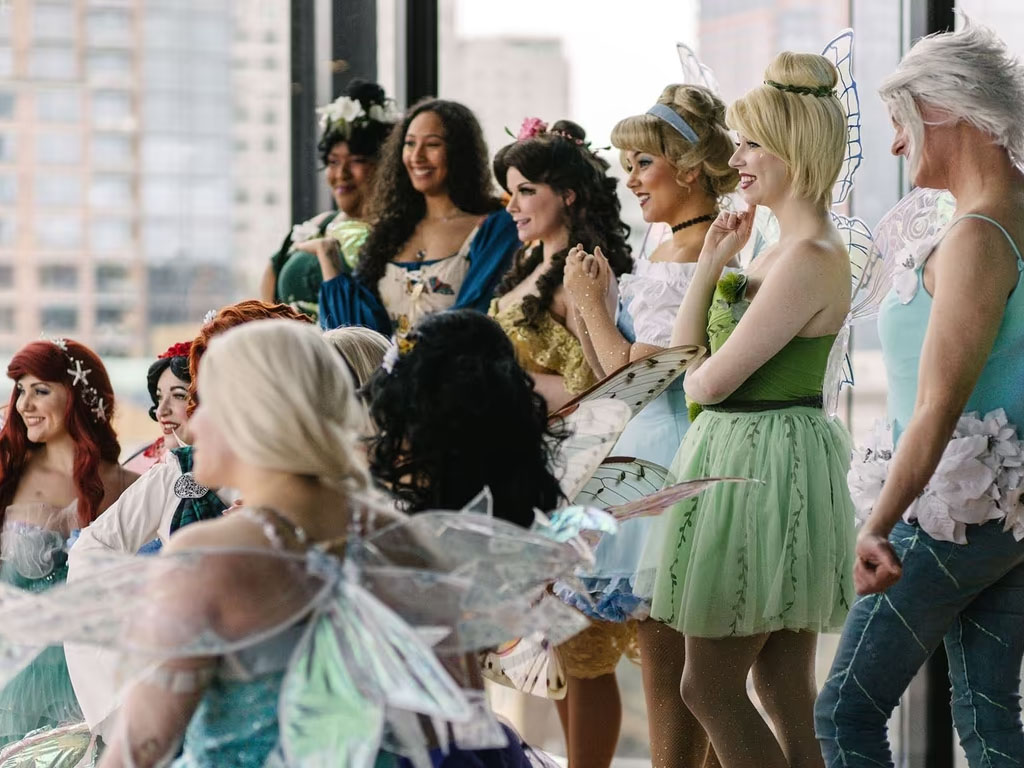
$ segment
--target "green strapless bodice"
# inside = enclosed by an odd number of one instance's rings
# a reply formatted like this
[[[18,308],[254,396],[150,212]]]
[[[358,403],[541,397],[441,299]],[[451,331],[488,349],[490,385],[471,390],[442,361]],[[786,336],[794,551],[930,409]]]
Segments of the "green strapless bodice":
[[[821,395],[828,357],[837,335],[832,334],[818,337],[795,337],[748,378],[723,404],[757,401],[788,401]],[[707,330],[712,354],[722,347],[735,329],[750,303],[746,298],[747,278],[741,272],[725,275],[718,283],[708,314]]]

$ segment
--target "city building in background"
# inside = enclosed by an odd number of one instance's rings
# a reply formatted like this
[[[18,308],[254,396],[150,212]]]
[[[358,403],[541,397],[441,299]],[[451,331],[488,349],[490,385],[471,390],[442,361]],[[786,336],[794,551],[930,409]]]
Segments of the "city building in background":
[[[555,36],[461,37],[457,34],[455,23],[456,3],[452,0],[442,0],[440,20],[439,95],[465,103],[474,111],[482,125],[489,150],[492,154],[512,140],[506,129],[514,134],[525,117],[536,116],[550,123],[562,118],[570,118],[569,67],[561,39]]]
[[[218,0],[12,0],[0,8],[0,350],[11,351],[42,332],[76,337],[107,356],[148,356],[162,350],[166,337],[184,326],[195,329],[205,312],[251,292],[254,276],[289,226],[288,129],[288,4],[271,2],[244,4]]]

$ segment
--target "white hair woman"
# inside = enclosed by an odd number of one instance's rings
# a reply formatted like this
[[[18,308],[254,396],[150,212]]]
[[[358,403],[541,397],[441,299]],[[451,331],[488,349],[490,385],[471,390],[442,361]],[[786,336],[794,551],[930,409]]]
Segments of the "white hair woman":
[[[302,552],[313,545],[342,539],[349,529],[349,495],[368,486],[368,474],[354,445],[358,416],[352,380],[341,359],[314,328],[283,319],[249,323],[211,341],[197,381],[202,403],[192,418],[196,480],[208,486],[237,488],[247,505],[233,514],[183,528],[164,551],[170,553],[211,548],[281,549]],[[187,676],[195,682],[185,690],[173,690],[147,680],[133,688],[121,713],[123,728],[103,757],[102,766],[162,764],[164,756],[173,755],[184,735],[184,748],[178,764],[262,766],[279,744],[278,703],[283,672],[295,643],[277,635],[228,658],[185,658],[164,664],[166,675]],[[254,568],[247,579],[232,578],[228,589],[167,590],[168,614],[182,617],[182,626],[205,626],[211,616],[228,624],[236,635],[246,635],[266,619],[246,612],[239,606],[258,606],[266,596],[285,592],[288,569]]]
[[[764,83],[730,106],[725,121],[739,136],[729,164],[738,171],[746,213],[721,213],[708,232],[672,332],[671,345],[692,344],[711,349],[711,356],[688,370],[683,384],[687,398],[703,407],[684,436],[671,468],[673,476],[684,481],[705,473],[756,478],[764,482],[716,488],[666,511],[649,533],[635,588],[642,595],[650,578],[651,618],[685,636],[685,663],[680,689],[683,701],[704,727],[722,766],[772,768],[821,765],[813,727],[814,657],[817,633],[841,627],[852,593],[853,505],[845,485],[850,449],[846,431],[822,411],[822,391],[827,359],[850,306],[850,257],[828,214],[831,191],[839,173],[847,143],[846,115],[834,92],[839,74],[826,58],[809,54],[782,53],[768,66]],[[781,225],[778,245],[758,257],[746,273],[721,274],[749,238],[756,205],[770,207]],[[774,727],[774,734],[749,698],[746,685],[751,670],[757,694]],[[681,706],[676,692],[663,706]]]
[[[991,30],[969,23],[960,32],[935,35],[917,42],[880,89],[896,130],[892,153],[908,157],[914,186],[950,190],[956,200],[955,218],[915,268],[912,290],[894,290],[882,301],[879,328],[888,379],[888,407],[895,447],[884,486],[858,536],[854,574],[856,591],[867,596],[852,607],[829,678],[815,706],[818,735],[828,765],[863,766],[893,765],[886,735],[888,718],[915,674],[941,642],[949,659],[954,721],[971,766],[1020,765],[1024,750],[1020,713],[1020,673],[1024,642],[1024,531],[1013,529],[1013,493],[967,508],[920,516],[908,510],[931,481],[962,415],[975,412],[1000,420],[1002,432],[1016,424],[1016,436],[1000,435],[1003,447],[1016,445],[1024,419],[1024,265],[1019,244],[1024,242],[1024,178],[1018,165],[1024,157],[1024,69]],[[1005,486],[1005,476],[996,471],[993,483]]]

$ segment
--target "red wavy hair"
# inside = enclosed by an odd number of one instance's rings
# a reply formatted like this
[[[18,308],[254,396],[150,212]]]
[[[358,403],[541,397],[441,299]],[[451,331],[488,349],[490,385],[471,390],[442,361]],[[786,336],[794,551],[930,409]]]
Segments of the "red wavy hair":
[[[188,355],[191,380],[189,385],[187,413],[191,417],[198,405],[197,391],[199,362],[211,339],[232,328],[247,322],[264,319],[290,319],[306,323],[314,323],[309,316],[285,304],[264,302],[260,300],[246,300],[225,307],[218,311],[213,318],[203,325],[199,333],[192,342]]]
[[[51,341],[32,341],[16,353],[7,368],[7,376],[16,382],[27,374],[43,381],[65,387],[69,394],[64,417],[66,428],[75,445],[73,477],[78,493],[78,523],[83,528],[97,518],[105,491],[100,475],[100,462],[116,463],[120,455],[120,445],[111,423],[114,409],[114,395],[108,374],[100,358],[89,348],[73,340],[66,340],[67,353]],[[18,391],[12,387],[5,424],[0,432],[0,525],[6,509],[14,497],[33,444],[29,442],[25,425],[16,407]],[[83,399],[79,386],[73,386],[68,370],[72,365],[69,356],[81,361],[82,367],[89,370],[88,383],[106,403],[106,420],[100,421]]]

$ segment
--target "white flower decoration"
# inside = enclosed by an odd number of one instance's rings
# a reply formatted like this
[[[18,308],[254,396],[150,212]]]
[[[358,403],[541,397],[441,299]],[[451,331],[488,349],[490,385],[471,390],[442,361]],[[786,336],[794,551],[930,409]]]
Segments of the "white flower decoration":
[[[1024,443],[1018,438],[1016,427],[1009,423],[1003,409],[997,409],[980,418],[976,412],[967,413],[960,417],[954,436],[948,444],[932,477],[920,496],[909,506],[903,518],[909,522],[914,521],[933,538],[962,544],[967,543],[967,526],[998,520],[1004,520],[1004,530],[1011,531],[1018,541],[1024,538]],[[878,497],[884,484],[892,454],[892,432],[888,426],[876,423],[868,444],[855,452],[848,479],[859,521],[866,519]]]
[[[361,105],[358,101],[346,96],[342,96],[324,107],[317,108],[316,113],[320,116],[319,125],[321,130],[325,130],[330,126],[338,124],[348,124],[365,114]]]
[[[389,347],[382,361],[381,367],[389,376],[393,371],[394,367],[399,358],[399,350],[397,338],[393,336]]]
[[[293,244],[298,244],[319,236],[319,226],[313,218],[300,224],[294,225],[291,232],[291,240]]]

